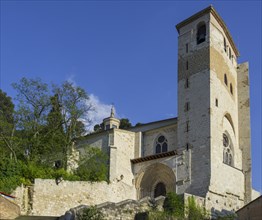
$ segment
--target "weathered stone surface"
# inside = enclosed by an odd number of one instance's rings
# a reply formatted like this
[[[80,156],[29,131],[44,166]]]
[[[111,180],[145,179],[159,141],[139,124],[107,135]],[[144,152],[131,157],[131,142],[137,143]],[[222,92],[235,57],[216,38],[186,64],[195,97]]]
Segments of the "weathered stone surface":
[[[149,197],[144,198],[139,201],[133,200],[125,200],[121,202],[117,203],[104,203],[97,206],[96,205],[97,209],[103,213],[104,219],[109,220],[123,219],[128,220],[134,220],[136,215],[139,213],[144,213],[152,210],[152,208],[153,204],[155,208],[162,211],[165,198],[165,197],[161,196],[159,197],[158,197],[153,200]],[[88,206],[79,206],[74,208],[73,208],[68,211],[64,215],[59,218],[59,220],[78,220],[77,215],[78,214],[82,212],[85,208],[88,208]]]
[[[20,210],[19,206],[8,199],[5,198],[0,195],[0,219],[14,219],[20,215]]]

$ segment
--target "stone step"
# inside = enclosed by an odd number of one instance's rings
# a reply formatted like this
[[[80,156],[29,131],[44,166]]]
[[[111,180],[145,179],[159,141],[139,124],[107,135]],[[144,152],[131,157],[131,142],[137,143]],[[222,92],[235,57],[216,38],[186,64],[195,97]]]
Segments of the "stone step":
[[[14,219],[17,220],[57,220],[58,218],[59,217],[49,216],[20,216]]]

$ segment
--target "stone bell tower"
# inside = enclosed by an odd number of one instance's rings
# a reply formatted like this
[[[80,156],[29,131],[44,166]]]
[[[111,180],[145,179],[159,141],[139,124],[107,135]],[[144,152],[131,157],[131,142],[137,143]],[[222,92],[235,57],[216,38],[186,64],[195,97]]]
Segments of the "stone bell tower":
[[[176,25],[179,34],[178,43],[178,147],[189,151],[191,155],[187,165],[191,168],[190,184],[187,188],[185,192],[206,198],[207,204],[220,210],[236,209],[243,205],[244,200],[249,201],[248,196],[251,192],[251,185],[250,174],[251,170],[250,159],[250,132],[249,105],[245,104],[249,98],[249,90],[248,86],[244,86],[240,79],[246,78],[248,82],[248,64],[237,65],[237,59],[239,53],[227,28],[224,22],[212,6],[210,6]],[[240,120],[244,122],[247,128],[239,127]]]

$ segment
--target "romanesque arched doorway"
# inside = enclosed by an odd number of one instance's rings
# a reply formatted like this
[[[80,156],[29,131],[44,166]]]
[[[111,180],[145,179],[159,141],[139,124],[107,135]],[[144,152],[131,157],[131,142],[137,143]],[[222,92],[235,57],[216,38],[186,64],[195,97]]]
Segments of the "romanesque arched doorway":
[[[149,166],[144,169],[140,173],[136,179],[136,184],[138,199],[144,198],[144,197],[148,196],[154,198],[162,195],[165,196],[168,192],[175,191],[176,187],[175,188],[176,180],[175,175],[172,169],[169,167],[163,164],[159,163],[156,163]]]

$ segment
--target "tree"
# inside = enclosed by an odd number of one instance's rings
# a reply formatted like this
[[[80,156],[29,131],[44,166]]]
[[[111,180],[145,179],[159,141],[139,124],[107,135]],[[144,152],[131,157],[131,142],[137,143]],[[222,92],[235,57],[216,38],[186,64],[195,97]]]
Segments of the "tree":
[[[61,87],[54,86],[54,91],[56,95],[57,93],[58,100],[61,106],[61,110],[63,125],[65,136],[65,143],[63,149],[64,158],[65,162],[65,169],[66,167],[68,155],[70,152],[71,147],[74,139],[78,137],[85,132],[83,122],[88,123],[91,121],[84,121],[89,111],[93,110],[92,106],[88,102],[89,98],[85,90],[75,85],[71,82],[65,81]]]
[[[51,106],[49,89],[47,84],[42,82],[40,78],[32,79],[22,78],[19,83],[14,83],[12,84],[14,88],[18,93],[17,98],[19,104],[16,112],[17,122],[17,128],[20,132],[22,134],[23,142],[21,147],[27,152],[27,156],[32,160],[41,160],[40,154],[44,149],[44,144],[41,140],[45,127],[48,113],[50,110]]]
[[[68,155],[70,152],[73,140],[85,133],[85,124],[90,121],[84,121],[85,116],[92,108],[88,103],[88,96],[85,90],[67,81],[60,86],[54,85],[52,95],[48,85],[39,79],[32,79],[22,78],[19,83],[14,83],[13,87],[17,90],[18,94],[17,99],[19,103],[16,114],[18,119],[17,129],[23,134],[23,142],[22,146],[28,153],[28,158],[31,160],[38,161],[42,163],[49,163],[57,157],[62,160],[65,168],[66,168]]]
[[[96,124],[93,129],[95,131],[93,132],[98,132],[104,130],[104,124],[102,123],[100,124]]]
[[[108,179],[108,155],[101,150],[97,148],[89,147],[86,152],[84,156],[81,159],[79,166],[76,171],[76,175],[80,176],[81,180],[90,181],[107,181]]]
[[[59,102],[57,93],[56,95],[50,97],[51,105],[51,109],[47,116],[47,124],[44,129],[45,130],[41,137],[41,141],[45,143],[45,146],[42,153],[43,157],[41,158],[45,158],[45,162],[48,164],[52,164],[52,162],[57,161],[62,161],[64,160],[62,152],[65,144],[65,134],[63,126],[62,106]]]
[[[132,125],[129,120],[130,119],[125,118],[121,118],[123,119],[120,119],[120,124],[119,128],[122,129],[126,129],[132,127]]]
[[[6,147],[5,149],[1,147],[0,151],[2,156],[6,154],[4,153],[10,152],[15,161],[17,161],[17,157],[16,155],[15,148],[16,144],[15,143],[15,139],[16,139],[14,135],[15,130],[14,109],[14,105],[11,98],[4,92],[0,89],[0,142],[1,146]]]

